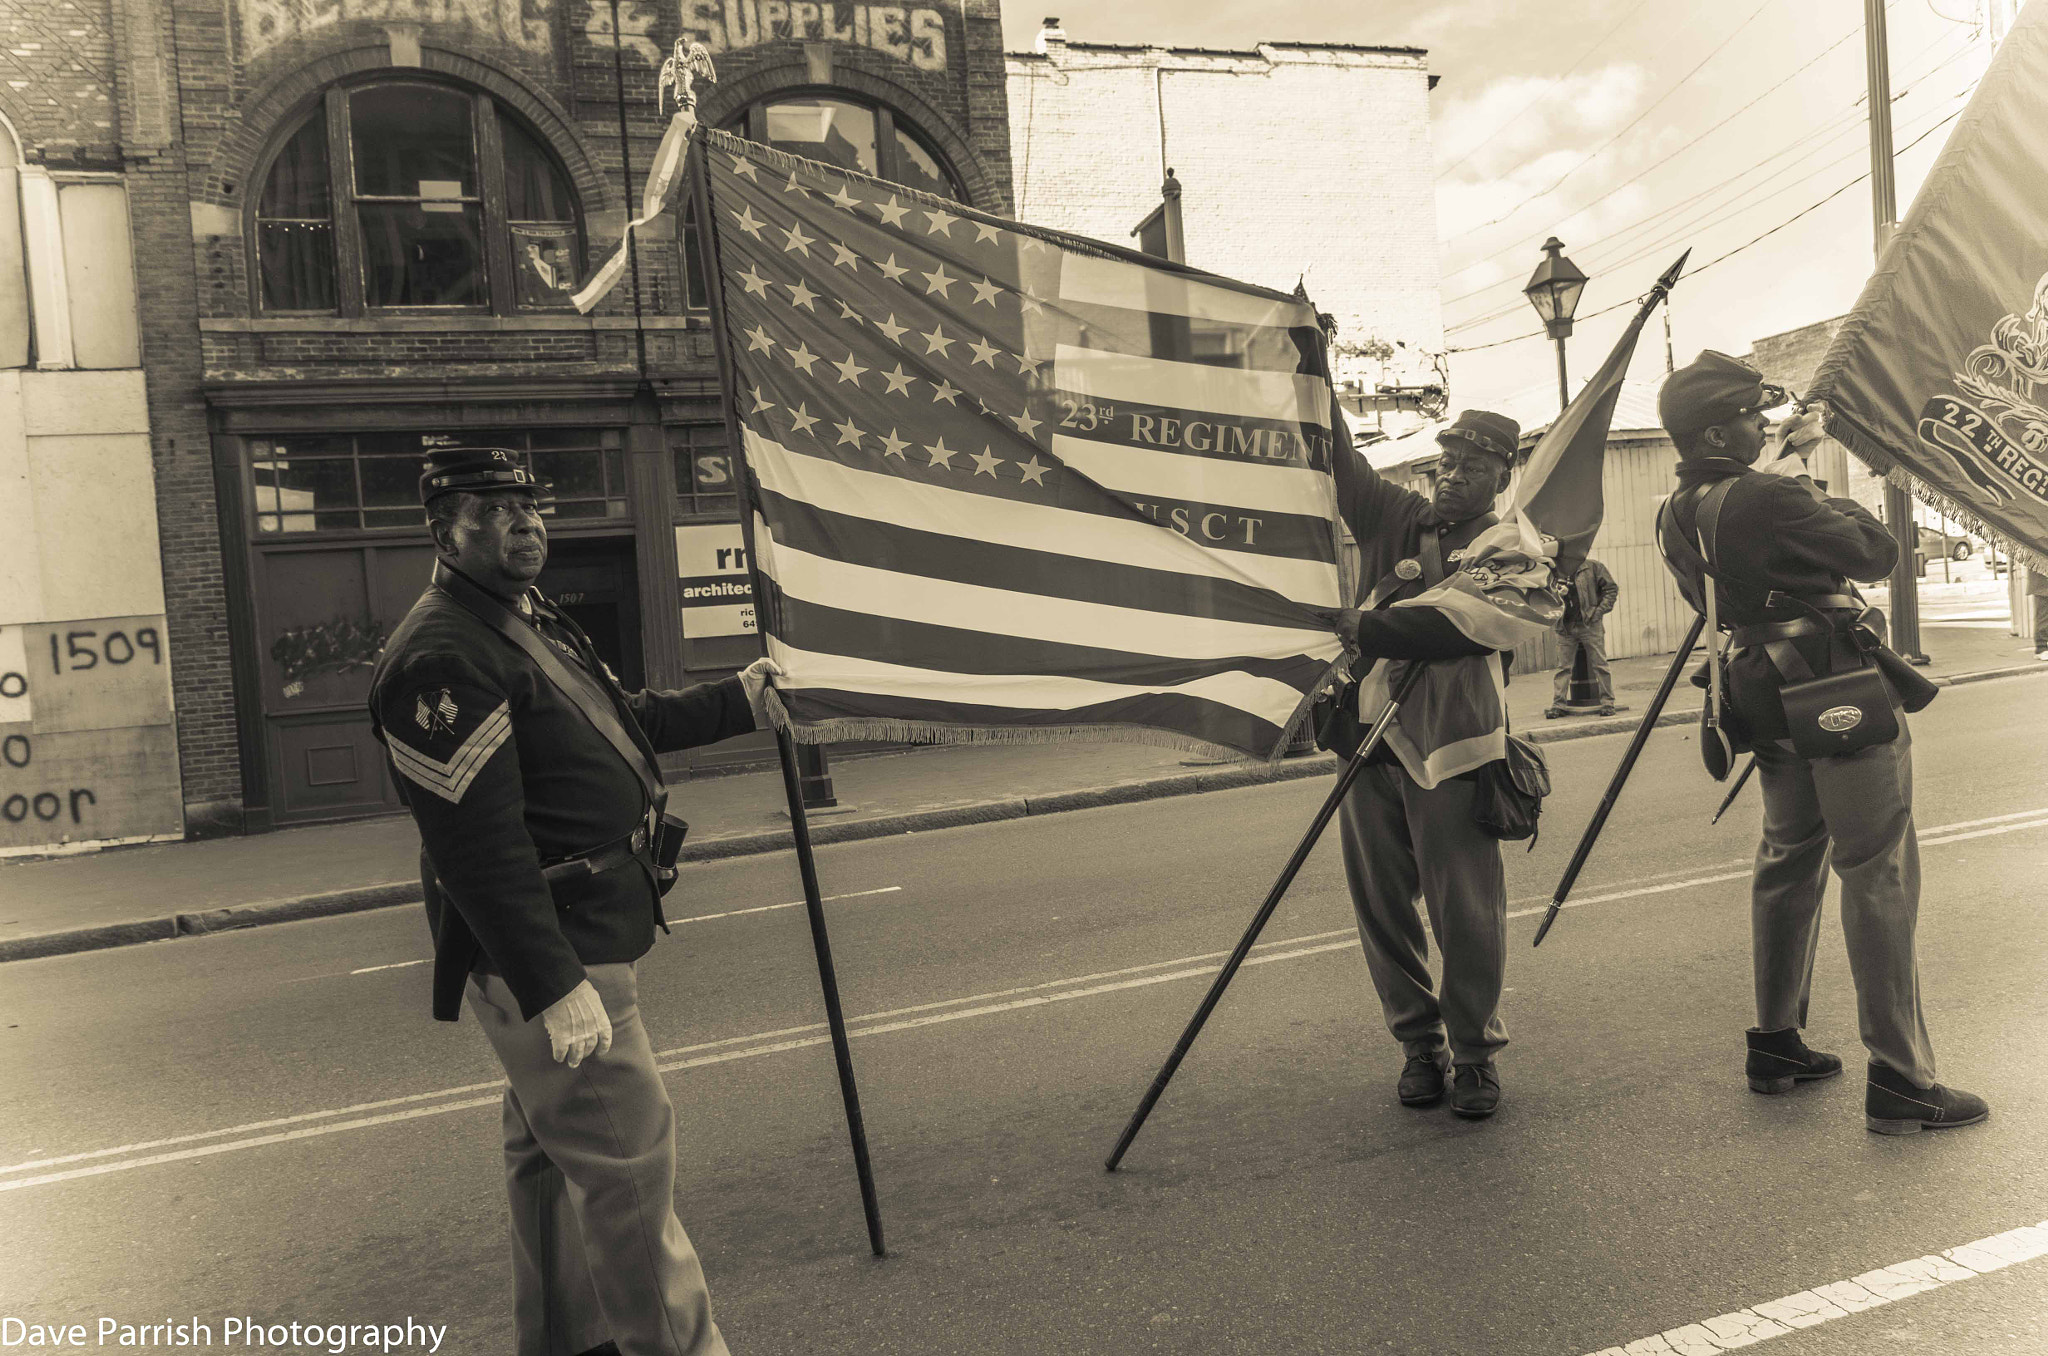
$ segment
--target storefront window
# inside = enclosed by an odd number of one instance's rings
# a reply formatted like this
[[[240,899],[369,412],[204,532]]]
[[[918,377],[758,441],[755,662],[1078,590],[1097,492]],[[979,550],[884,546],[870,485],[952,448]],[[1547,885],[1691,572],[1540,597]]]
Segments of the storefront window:
[[[531,129],[501,111],[486,94],[416,81],[387,81],[331,90],[282,145],[267,171],[254,222],[259,302],[266,312],[343,312],[430,308],[487,308],[497,312],[563,307],[581,282],[583,248],[579,210],[566,172]],[[335,218],[336,202],[345,204],[345,223]]]
[[[427,432],[262,436],[246,442],[257,534],[354,532],[379,529],[425,529],[417,490],[422,459],[436,447],[488,445],[518,450],[520,463],[553,487],[542,511],[551,522],[627,517],[628,509],[621,434],[618,430],[548,429],[527,433]]]
[[[673,427],[667,431],[672,452],[679,516],[719,515],[728,517],[737,512],[735,471],[723,423]]]

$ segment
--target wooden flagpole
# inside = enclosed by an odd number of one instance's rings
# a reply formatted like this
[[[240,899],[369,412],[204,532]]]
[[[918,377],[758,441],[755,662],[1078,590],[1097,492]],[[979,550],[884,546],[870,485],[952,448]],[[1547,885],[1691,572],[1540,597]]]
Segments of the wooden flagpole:
[[[822,904],[812,842],[802,797],[793,740],[785,728],[775,733],[807,913],[871,1249],[876,1257],[887,1256],[859,1097]],[[758,566],[754,530],[754,499],[737,407],[736,370],[729,348],[708,171],[709,148],[700,131],[687,151],[698,235],[705,273],[714,345],[721,376],[721,400],[735,473],[743,538],[755,607],[757,632],[765,637],[771,613],[769,592]]]

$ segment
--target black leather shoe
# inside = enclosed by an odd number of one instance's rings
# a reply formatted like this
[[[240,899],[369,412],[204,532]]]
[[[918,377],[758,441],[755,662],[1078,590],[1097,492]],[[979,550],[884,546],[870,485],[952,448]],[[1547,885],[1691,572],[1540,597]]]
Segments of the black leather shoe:
[[[607,1340],[606,1342],[583,1353],[579,1356],[622,1356],[614,1341]]]
[[[1451,1095],[1451,1106],[1454,1113],[1467,1119],[1484,1119],[1494,1114],[1501,1099],[1500,1081],[1496,1072],[1491,1066],[1457,1065],[1455,1071]]]
[[[1900,1073],[1874,1061],[1867,1067],[1866,1124],[1869,1130],[1880,1134],[1901,1135],[1918,1133],[1921,1129],[1944,1129],[1976,1124],[1987,1119],[1989,1111],[1983,1098],[1938,1084],[1925,1090],[1915,1087]]]
[[[1432,1106],[1442,1099],[1446,1086],[1445,1074],[1447,1061],[1440,1054],[1409,1056],[1397,1085],[1397,1095],[1403,1105],[1414,1107]]]
[[[1767,1032],[1752,1028],[1747,1033],[1748,1050],[1746,1072],[1749,1088],[1764,1095],[1790,1092],[1796,1083],[1830,1078],[1842,1073],[1843,1063],[1838,1056],[1811,1050],[1805,1046],[1797,1027]]]

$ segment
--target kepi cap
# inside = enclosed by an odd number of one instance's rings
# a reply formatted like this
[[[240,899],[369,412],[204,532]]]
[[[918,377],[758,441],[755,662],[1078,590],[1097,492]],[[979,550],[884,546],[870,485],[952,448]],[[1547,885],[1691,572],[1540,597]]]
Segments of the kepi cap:
[[[1499,457],[1508,465],[1513,465],[1520,439],[1521,429],[1517,421],[1502,414],[1484,410],[1467,410],[1461,412],[1451,424],[1436,433],[1438,443],[1464,442]]]
[[[548,485],[520,463],[521,453],[511,449],[490,447],[437,448],[424,459],[419,485],[421,502],[424,506],[440,495],[461,491],[522,490],[537,496],[547,493]]]
[[[1785,403],[1788,397],[1784,387],[1765,382],[1760,372],[1741,361],[1719,351],[1705,350],[1690,364],[1670,374],[1659,393],[1659,422],[1675,439],[1739,417]]]

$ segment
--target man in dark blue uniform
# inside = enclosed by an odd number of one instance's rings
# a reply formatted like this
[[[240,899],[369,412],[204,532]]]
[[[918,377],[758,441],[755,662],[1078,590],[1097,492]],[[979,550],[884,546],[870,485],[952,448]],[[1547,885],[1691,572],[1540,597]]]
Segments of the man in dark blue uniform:
[[[1727,668],[1733,715],[1754,746],[1765,809],[1753,883],[1752,928],[1757,1025],[1748,1032],[1747,1076],[1752,1089],[1772,1094],[1841,1073],[1842,1061],[1802,1042],[1829,867],[1841,881],[1841,913],[1868,1062],[1865,1121],[1873,1132],[1900,1134],[1977,1123],[1989,1114],[1981,1098],[1936,1083],[1934,1059],[1921,1008],[1915,941],[1921,871],[1913,818],[1910,745],[1904,710],[1896,710],[1897,738],[1836,756],[1804,757],[1793,746],[1782,690],[1789,682],[1844,672],[1873,654],[1895,708],[1920,709],[1935,690],[1887,648],[1849,581],[1876,582],[1890,575],[1898,549],[1888,529],[1852,499],[1826,497],[1794,459],[1789,476],[1752,470],[1769,437],[1766,410],[1787,396],[1736,359],[1710,351],[1668,378],[1660,394],[1660,419],[1679,452],[1678,486],[1659,516],[1659,535],[1667,563],[1689,603],[1706,616],[1709,594],[1733,652]],[[1792,450],[1819,438],[1817,415],[1801,413],[1780,432]]]
[[[423,879],[435,950],[432,1008],[437,1019],[456,1021],[463,991],[505,1069],[504,1147],[510,1204],[519,1356],[619,1351],[628,1356],[724,1356],[727,1348],[713,1319],[700,1263],[674,1211],[674,1114],[637,1009],[635,962],[652,947],[666,872],[654,857],[666,796],[654,755],[744,734],[763,722],[763,692],[777,668],[764,658],[733,679],[678,691],[623,692],[579,628],[531,587],[548,556],[536,480],[512,451],[485,448],[440,450],[428,460],[420,487],[439,555],[432,582],[393,635],[373,673],[370,712],[421,834]]]

